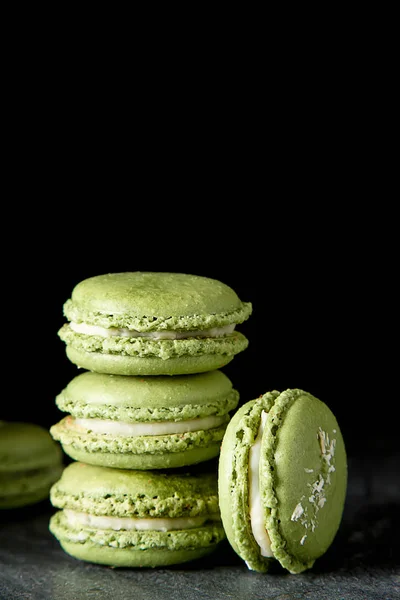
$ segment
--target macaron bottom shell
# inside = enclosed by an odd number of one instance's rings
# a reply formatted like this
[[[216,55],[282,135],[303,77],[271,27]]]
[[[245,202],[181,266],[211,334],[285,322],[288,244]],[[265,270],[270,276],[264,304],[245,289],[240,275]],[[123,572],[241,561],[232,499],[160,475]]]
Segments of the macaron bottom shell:
[[[131,548],[115,548],[98,546],[89,542],[83,543],[78,543],[63,541],[60,544],[64,551],[72,557],[82,561],[114,567],[137,568],[151,568],[167,566],[189,562],[201,558],[214,552],[215,547],[181,550],[172,551],[163,549],[138,550]]]
[[[176,468],[197,464],[209,460],[218,456],[220,449],[220,442],[219,442],[204,448],[198,448],[181,452],[158,454],[118,454],[103,452],[92,452],[77,448],[71,445],[63,445],[64,452],[76,461],[92,465],[123,469],[146,470]]]
[[[233,360],[235,354],[202,354],[191,356],[172,357],[167,359],[155,357],[142,357],[94,352],[89,352],[67,345],[66,352],[68,359],[74,364],[81,368],[100,373],[108,374],[133,376],[136,375],[148,375],[152,376],[163,375],[178,375],[202,373],[222,368]]]

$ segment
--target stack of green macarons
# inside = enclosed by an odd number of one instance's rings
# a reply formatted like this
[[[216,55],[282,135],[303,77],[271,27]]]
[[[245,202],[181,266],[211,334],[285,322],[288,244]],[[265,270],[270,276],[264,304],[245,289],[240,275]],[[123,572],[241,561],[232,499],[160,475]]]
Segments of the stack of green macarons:
[[[63,310],[68,321],[59,332],[70,361],[84,370],[63,389],[56,399],[58,408],[68,414],[49,431],[73,460],[51,489],[51,502],[60,510],[51,518],[50,529],[66,552],[78,559],[112,566],[151,567],[181,563],[210,554],[226,536],[221,518],[216,467],[223,438],[232,413],[238,405],[239,395],[221,369],[248,346],[248,340],[234,328],[251,316],[252,304],[243,302],[230,287],[214,279],[178,273],[128,272],[95,276],[77,283]]]
[[[328,550],[340,526],[346,495],[347,475],[346,452],[339,425],[328,406],[301,388],[267,392],[239,406],[239,395],[221,369],[248,346],[248,340],[234,328],[251,316],[251,304],[242,302],[231,288],[216,280],[186,274],[135,272],[103,275],[84,280],[75,287],[64,309],[68,321],[59,332],[71,362],[85,370],[73,379],[56,398],[58,408],[68,414],[49,431],[73,460],[51,489],[51,501],[59,510],[51,519],[50,528],[66,552],[78,559],[112,566],[153,567],[181,563],[210,554],[224,538],[251,570],[263,572],[278,564],[293,574],[307,570]]]

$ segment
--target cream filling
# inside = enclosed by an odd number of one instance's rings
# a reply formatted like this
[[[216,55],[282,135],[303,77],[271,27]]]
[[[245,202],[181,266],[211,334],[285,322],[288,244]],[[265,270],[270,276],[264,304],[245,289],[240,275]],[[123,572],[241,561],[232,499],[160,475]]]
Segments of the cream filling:
[[[262,411],[261,416],[261,420],[257,436],[253,445],[251,446],[249,454],[249,503],[251,528],[255,539],[261,551],[261,555],[265,557],[273,557],[270,539],[264,523],[262,504],[260,493],[259,468],[261,447],[261,443],[267,417],[267,413]]]
[[[103,337],[124,337],[133,338],[140,337],[156,339],[183,339],[193,337],[218,337],[230,334],[235,330],[235,324],[231,324],[223,327],[217,327],[204,330],[182,331],[166,331],[142,332],[125,328],[104,328],[99,326],[82,323],[70,322],[70,327],[74,332],[87,335],[95,335]]]
[[[113,434],[124,437],[165,435],[191,432],[193,431],[206,430],[221,426],[226,420],[226,416],[209,416],[190,420],[173,422],[174,421],[142,423],[129,423],[104,419],[92,418],[94,419],[77,418],[73,419],[73,425],[101,434]]]
[[[123,530],[152,531],[167,531],[187,529],[201,527],[207,520],[219,520],[219,515],[214,515],[206,516],[174,518],[140,518],[120,517],[98,516],[92,515],[87,513],[74,511],[69,509],[64,509],[64,514],[68,522],[71,527],[88,527],[105,530],[110,529],[117,531]]]

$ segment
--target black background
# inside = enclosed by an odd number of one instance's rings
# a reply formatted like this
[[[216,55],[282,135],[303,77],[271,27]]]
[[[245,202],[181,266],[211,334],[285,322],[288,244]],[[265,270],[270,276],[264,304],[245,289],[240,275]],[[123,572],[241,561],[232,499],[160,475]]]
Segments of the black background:
[[[54,398],[78,371],[66,358],[64,345],[56,334],[64,321],[62,307],[75,285],[84,278],[103,273],[134,270],[186,272],[216,278],[231,286],[242,300],[253,302],[253,313],[249,320],[237,328],[249,338],[249,347],[223,369],[241,394],[241,403],[272,389],[303,388],[328,404],[336,415],[343,433],[349,454],[361,454],[366,450],[389,452],[397,445],[397,423],[394,415],[395,399],[389,384],[391,365],[390,339],[393,328],[390,302],[393,277],[380,259],[385,250],[374,242],[372,213],[349,212],[322,201],[308,206],[305,200],[291,201],[265,193],[255,200],[256,190],[228,187],[224,194],[225,200],[204,198],[187,190],[187,198],[167,201],[139,194],[132,188],[130,198],[121,200],[117,191],[106,193],[97,185],[93,200],[68,202],[64,193],[64,204],[57,203],[60,217],[54,214],[50,204],[46,207],[31,206],[29,213],[21,211],[21,227],[13,250],[19,245],[20,261],[5,246],[3,275],[4,337],[7,341],[5,379],[8,383],[0,405],[2,419],[34,421],[48,427],[63,416],[55,406]],[[12,228],[19,230],[16,216]]]
[[[398,298],[398,166],[395,153],[397,104],[387,38],[380,60],[375,43],[353,43],[332,42],[321,49],[303,36],[298,46],[265,39],[268,51],[252,33],[247,47],[239,36],[220,52],[200,50],[189,56],[180,50],[162,52],[147,45],[136,58],[111,49],[102,39],[89,49],[62,36],[58,47],[59,30],[46,28],[45,38],[24,36],[11,46],[4,65],[2,134],[3,146],[0,251],[3,385],[0,418],[33,420],[48,426],[60,417],[53,398],[77,372],[67,360],[57,332],[63,322],[62,306],[79,280],[101,273],[131,270],[178,271],[216,277],[234,288],[242,300],[254,303],[253,317],[239,328],[250,339],[250,347],[225,368],[244,401],[273,388],[302,387],[327,403],[337,415],[350,452],[362,452],[368,447],[376,451],[397,446]],[[319,44],[326,34],[318,29]]]
[[[184,272],[216,278],[231,286],[243,301],[253,302],[253,316],[238,328],[250,339],[249,347],[224,368],[245,402],[271,389],[303,388],[326,402],[337,415],[349,452],[386,451],[397,446],[398,298],[398,268],[397,165],[389,142],[393,123],[391,76],[372,92],[370,82],[372,61],[345,69],[312,68],[291,58],[281,70],[279,61],[268,63],[267,92],[265,67],[245,61],[231,62],[227,77],[200,80],[157,58],[149,72],[142,64],[132,81],[113,61],[81,63],[78,56],[73,59],[74,69],[70,69],[70,47],[67,59],[54,57],[45,48],[40,59],[26,51],[18,61],[18,69],[10,62],[4,119],[4,147],[0,249],[3,387],[0,418],[33,420],[47,427],[61,418],[53,399],[78,371],[67,359],[57,332],[63,323],[62,306],[79,280],[107,272],[142,270]],[[380,62],[375,77],[383,72]]]

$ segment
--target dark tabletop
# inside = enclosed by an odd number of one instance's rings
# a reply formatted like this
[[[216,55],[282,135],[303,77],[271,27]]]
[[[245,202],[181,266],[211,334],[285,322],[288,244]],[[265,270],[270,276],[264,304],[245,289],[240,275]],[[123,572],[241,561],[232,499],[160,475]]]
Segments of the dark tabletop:
[[[279,569],[270,574],[260,574],[249,571],[245,565],[233,552],[227,542],[223,542],[215,553],[206,559],[166,569],[115,569],[81,562],[66,555],[48,531],[48,520],[54,509],[46,502],[31,508],[14,511],[3,511],[0,517],[0,600],[126,600],[169,599],[190,600],[200,598],[204,600],[234,599],[239,600],[298,600],[312,599],[391,600],[400,599],[400,498],[399,453],[379,457],[354,457],[349,459],[349,486],[342,524],[332,545],[326,554],[316,562],[313,569],[299,575],[291,575]]]

